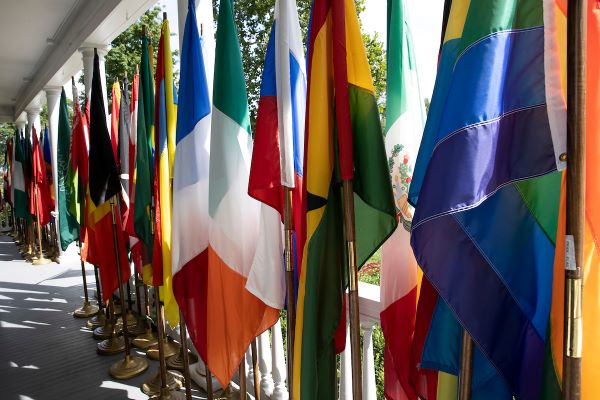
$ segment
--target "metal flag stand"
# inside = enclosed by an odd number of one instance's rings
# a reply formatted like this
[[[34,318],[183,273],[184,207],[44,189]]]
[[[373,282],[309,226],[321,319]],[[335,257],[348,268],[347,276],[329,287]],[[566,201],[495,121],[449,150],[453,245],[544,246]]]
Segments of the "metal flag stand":
[[[80,258],[82,274],[83,285],[84,297],[84,302],[83,306],[77,309],[73,312],[73,316],[77,318],[88,318],[98,313],[99,309],[98,305],[92,305],[89,300],[87,284],[86,273],[85,268],[85,264],[81,256],[81,243],[79,240],[78,243]]]
[[[292,190],[288,187],[284,187],[284,232],[285,236],[284,251],[284,256],[286,272],[287,298],[287,322],[286,326],[287,342],[287,371],[289,399],[292,400],[293,396],[293,358],[295,335],[295,320],[296,316],[295,303],[294,265],[295,255],[293,251],[293,234],[294,230],[293,219],[293,211]]]
[[[127,321],[125,316],[123,323],[123,336],[125,351],[125,358],[112,365],[109,370],[111,376],[116,379],[128,379],[141,374],[148,368],[148,362],[144,359],[140,357],[131,355],[131,346],[129,340]],[[117,268],[118,288],[122,304],[125,300],[122,280],[122,274],[120,260],[120,254],[118,246],[118,235],[121,232],[117,232],[115,205],[115,195],[110,200],[112,219],[112,225],[114,249]]]
[[[87,321],[86,325],[88,329],[93,329],[104,326],[107,322],[108,317],[107,313],[108,311],[104,305],[104,303],[102,299],[102,295],[99,276],[98,267],[94,264],[94,270],[96,286],[97,304],[98,302],[99,309],[98,313],[93,317]]]
[[[358,268],[356,258],[355,227],[354,212],[353,184],[352,180],[342,180],[342,187],[344,208],[344,231],[346,242],[349,285],[348,295],[349,299],[350,339],[352,359],[352,384],[353,400],[362,400],[362,370],[361,359],[360,336],[360,322],[358,290]]]
[[[569,62],[567,66],[567,154],[560,155],[562,160],[566,162],[568,154],[566,206],[565,293],[564,305],[563,374],[563,400],[579,400],[581,396],[581,380],[582,368],[581,364],[583,339],[582,303],[583,279],[582,268],[584,260],[583,250],[585,227],[586,137],[586,67],[587,1],[579,0],[569,0],[567,20],[567,58]]]
[[[471,400],[472,367],[473,363],[473,348],[474,344],[472,339],[467,331],[463,328],[462,344],[461,359],[459,379],[459,393],[458,400]]]

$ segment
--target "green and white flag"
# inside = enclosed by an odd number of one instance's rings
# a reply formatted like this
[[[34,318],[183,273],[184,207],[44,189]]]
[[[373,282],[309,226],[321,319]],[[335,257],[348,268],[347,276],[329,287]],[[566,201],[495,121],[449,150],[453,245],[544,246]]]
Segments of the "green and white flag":
[[[28,200],[25,185],[24,163],[25,159],[23,138],[21,136],[21,132],[17,131],[15,135],[15,154],[13,170],[14,203],[15,211],[15,218],[24,218],[28,221],[30,217],[28,209]]]
[[[69,124],[69,116],[67,106],[66,95],[63,89],[61,94],[59,112],[57,159],[58,202],[59,224],[59,228],[60,242],[62,250],[66,250],[69,244],[79,239],[79,225],[75,216],[70,213],[69,209],[71,192],[67,187],[67,179],[69,164],[71,137],[71,130]]]

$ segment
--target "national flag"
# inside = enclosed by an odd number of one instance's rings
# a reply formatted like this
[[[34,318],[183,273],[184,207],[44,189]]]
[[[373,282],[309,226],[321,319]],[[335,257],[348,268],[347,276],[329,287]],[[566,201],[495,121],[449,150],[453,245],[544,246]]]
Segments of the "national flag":
[[[114,222],[111,210],[111,202],[116,201],[121,189],[119,174],[106,123],[106,116],[103,99],[103,89],[101,85],[98,54],[95,54],[90,107],[89,168],[88,197],[87,208],[89,228],[93,233],[90,243],[93,256],[99,266],[104,300],[108,300],[118,286],[117,268],[115,263],[120,262],[121,268],[121,281],[126,282],[131,274],[123,239],[120,215],[118,215],[119,208],[115,205],[115,215]],[[117,250],[115,246],[113,236],[113,229],[117,230]],[[116,253],[118,249],[119,259],[117,260]]]
[[[127,212],[123,217],[124,221],[124,230],[129,236],[129,241],[131,257],[138,273],[143,274],[142,243],[138,238],[134,226],[134,220],[136,173],[136,145],[138,130],[138,102],[139,80],[139,72],[137,65],[132,84],[130,110],[130,127],[128,139],[121,143],[127,143],[128,185],[128,192],[129,202]],[[121,161],[122,168],[125,159],[123,157]]]
[[[142,257],[144,268],[143,278],[145,283],[152,285],[153,270],[150,266],[152,259],[153,240],[152,227],[152,201],[153,165],[152,145],[154,118],[154,106],[150,57],[149,59],[147,38],[143,36],[142,41],[141,67],[138,90],[137,135],[136,141],[134,205],[134,228],[136,235],[142,243]]]
[[[32,175],[30,201],[30,214],[38,217],[39,225],[44,226],[50,222],[52,205],[46,171],[46,167],[35,127],[32,130],[33,145],[32,164]]]
[[[411,32],[411,25],[405,0],[387,0],[387,66],[386,121],[385,140],[388,163],[399,225],[392,235],[384,244],[382,248],[381,281],[380,289],[382,306],[381,317],[381,326],[385,338],[384,351],[385,394],[387,399],[416,399],[415,390],[410,382],[410,355],[415,324],[419,277],[419,270],[410,245],[410,228],[414,210],[408,203],[408,192],[424,126],[425,116],[424,103],[420,90]]]
[[[77,196],[77,192],[70,190],[73,186],[69,185],[68,178],[70,160],[71,130],[69,124],[69,119],[66,96],[64,89],[62,89],[59,108],[58,130],[57,151],[57,166],[58,196],[58,216],[60,243],[63,251],[67,249],[68,245],[74,241],[79,239],[79,225],[77,219],[77,214],[71,214],[69,207],[71,200],[71,196]],[[73,102],[77,102],[76,97]]]
[[[233,4],[229,1],[220,2],[216,39],[216,50],[210,151],[209,180],[209,214],[211,219],[208,251],[207,304],[206,322],[207,326],[207,353],[201,353],[207,365],[223,386],[227,384],[242,360],[251,341],[275,323],[279,316],[279,311],[265,304],[247,289],[246,285],[256,249],[258,231],[259,203],[247,195],[250,165],[253,143],[250,131],[248,104],[239,42],[233,16]]]
[[[206,362],[208,351],[208,288],[208,250],[210,217],[209,212],[209,166],[211,119],[211,107],[208,84],[205,69],[205,59],[200,46],[200,38],[196,18],[194,0],[189,0],[182,45],[181,60],[179,101],[176,134],[176,148],[173,172],[172,257],[173,289],[175,297],[187,324],[188,331],[195,347]]]
[[[556,109],[554,76],[549,71],[553,55],[546,37],[551,28],[546,22],[548,16],[541,0],[527,2],[509,1],[492,4],[455,0],[452,4],[433,96],[409,194],[409,201],[416,209],[412,225],[411,244],[418,262],[439,295],[420,366],[427,368],[428,363],[437,363],[437,369],[457,373],[461,326],[467,330],[477,344],[474,360],[473,393],[497,385],[505,387],[506,395],[526,399],[539,399],[547,348],[549,313],[552,294],[552,276],[559,194],[560,176],[556,171],[565,166],[559,155],[565,152],[564,110]],[[445,360],[430,347],[436,343],[454,343]],[[496,398],[501,392],[495,388],[479,398]],[[457,327],[453,332],[438,327],[444,321]]]
[[[308,67],[308,88],[304,174],[306,214],[299,248],[303,249],[299,286],[294,359],[293,397],[297,399],[330,399],[336,396],[336,347],[334,341],[342,316],[344,293],[348,280],[345,251],[341,184],[343,180],[353,180],[354,191],[357,265],[362,266],[392,233],[397,226],[396,214],[374,88],[353,0],[315,0],[312,7]]]
[[[14,158],[14,143],[15,137],[8,139],[7,143],[6,154],[5,158],[6,172],[5,179],[6,183],[5,190],[5,198],[8,203],[11,204],[11,207],[14,207],[13,200],[13,196],[12,173]]]
[[[303,45],[295,0],[278,0],[275,5],[274,21],[268,44],[263,71],[253,153],[248,191],[249,195],[262,202],[257,249],[247,283],[246,288],[270,307],[284,309],[286,296],[285,269],[283,265],[283,249],[282,222],[284,214],[284,187],[292,188],[294,228],[301,227],[302,203],[302,177],[304,134],[304,122],[306,98],[306,78]]]
[[[122,200],[121,207],[123,226],[125,226],[129,209],[130,199],[129,201],[130,191],[129,159],[131,128],[131,115],[130,102],[128,96],[128,88],[129,84],[126,76],[123,81],[123,87],[121,91],[121,97],[119,110],[118,145],[118,160],[122,189]]]
[[[74,216],[80,228],[79,234],[81,242],[86,242],[85,237],[85,212],[86,194],[88,182],[88,153],[89,129],[86,115],[82,113],[79,105],[77,89],[73,81],[72,89],[73,97],[73,122],[69,152],[67,177],[65,183],[67,187],[66,191],[69,195],[68,211],[70,215]]]
[[[600,191],[600,124],[597,119],[600,112],[600,58],[596,52],[600,43],[600,9],[594,1],[587,1],[586,109],[586,168],[585,231],[583,253],[583,290],[582,317],[583,321],[582,348],[581,399],[598,398],[600,394],[600,361],[595,357],[600,347],[597,341],[597,333],[600,328],[600,278],[598,268],[600,264],[600,250],[596,235],[600,228],[600,208],[597,201]],[[542,398],[560,397],[560,385],[563,371],[564,296],[566,197],[566,176],[563,176],[563,184],[561,188],[561,205],[558,225],[554,271],[552,308],[550,317],[551,341],[546,360]],[[565,0],[548,1],[545,4],[546,10],[555,23],[552,43],[560,61],[560,68],[556,68],[557,77],[556,84],[560,95],[557,100],[561,106],[565,108],[566,86],[566,26],[567,4]]]
[[[17,131],[15,134],[15,154],[13,168],[13,198],[16,218],[24,218],[28,220],[30,217],[28,210],[28,199],[26,190],[25,169],[24,139],[22,133]]]
[[[121,92],[119,81],[118,80],[113,83],[111,93],[111,120],[110,135],[111,143],[115,159],[118,167],[120,163],[119,158],[118,146],[119,142],[119,116],[120,112]]]
[[[52,168],[51,151],[51,147],[48,127],[45,127],[43,133],[43,140],[41,140],[42,151],[44,164],[45,169],[49,188],[50,200],[51,211],[54,211],[56,202]]]
[[[179,322],[179,310],[173,293],[172,282],[171,253],[172,204],[171,193],[171,185],[172,167],[175,155],[176,119],[177,115],[175,87],[173,81],[172,55],[170,48],[170,36],[168,19],[164,19],[162,27],[158,50],[155,80],[155,128],[154,186],[155,210],[155,229],[153,255],[153,276],[155,284],[161,284],[160,295],[164,305],[165,319],[174,328]]]

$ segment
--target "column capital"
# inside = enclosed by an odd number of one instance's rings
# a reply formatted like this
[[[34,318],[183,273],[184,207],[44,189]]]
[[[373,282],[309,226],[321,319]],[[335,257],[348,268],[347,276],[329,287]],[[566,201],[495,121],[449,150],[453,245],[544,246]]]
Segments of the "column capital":
[[[108,52],[108,46],[99,44],[85,44],[85,45],[81,47],[78,49],[84,59],[88,58],[93,58],[94,54],[94,49],[97,49],[97,51],[99,58],[103,58]]]
[[[49,97],[56,96],[60,96],[63,88],[62,86],[45,86],[43,89],[46,94],[46,96],[47,100]]]
[[[27,122],[26,120],[17,120],[16,122],[15,120],[15,125],[19,131],[24,130],[25,127]]]

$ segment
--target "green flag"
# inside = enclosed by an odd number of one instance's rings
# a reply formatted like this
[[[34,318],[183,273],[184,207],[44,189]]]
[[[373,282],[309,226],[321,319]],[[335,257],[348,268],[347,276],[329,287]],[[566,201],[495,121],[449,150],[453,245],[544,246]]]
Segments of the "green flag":
[[[71,130],[69,124],[69,118],[65,91],[63,89],[61,95],[59,113],[57,152],[57,169],[58,191],[58,197],[59,229],[61,248],[65,251],[69,244],[79,239],[79,227],[75,216],[70,213],[69,208],[71,191],[67,189],[67,178],[69,162],[71,135]]]
[[[151,260],[153,241],[151,226],[151,211],[152,201],[151,197],[152,189],[152,137],[154,114],[154,107],[151,69],[148,48],[147,37],[142,38],[142,54],[138,100],[137,131],[136,160],[135,166],[136,172],[134,207],[134,228],[138,238],[142,241],[144,249],[144,265],[148,264]],[[145,273],[143,281],[147,282],[147,277]]]
[[[29,219],[28,204],[25,186],[24,162],[25,160],[23,138],[18,130],[15,134],[15,155],[13,169],[13,176],[14,198],[15,217]]]

